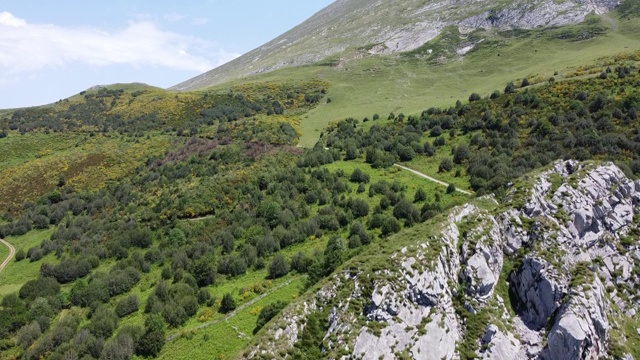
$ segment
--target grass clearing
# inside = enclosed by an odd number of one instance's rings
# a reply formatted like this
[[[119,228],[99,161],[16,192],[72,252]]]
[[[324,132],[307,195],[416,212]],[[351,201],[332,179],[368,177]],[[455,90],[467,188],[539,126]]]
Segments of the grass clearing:
[[[158,358],[163,359],[234,359],[250,342],[253,337],[252,332],[255,326],[259,309],[273,302],[280,300],[289,302],[297,297],[304,285],[304,277],[298,277],[289,284],[275,291],[251,306],[244,309],[226,321],[222,321],[215,325],[202,329],[184,332],[182,336],[175,340],[166,344]],[[247,335],[242,337],[239,332]]]
[[[18,291],[23,284],[29,280],[37,278],[40,271],[40,267],[44,262],[57,263],[57,260],[54,254],[50,254],[38,261],[34,262],[30,262],[28,258],[23,259],[22,261],[16,262],[15,259],[9,262],[5,268],[0,274],[0,297],[4,297],[8,294]],[[49,239],[54,232],[56,228],[51,228],[46,230],[34,230],[24,235],[15,237],[8,237],[6,240],[12,244],[17,251],[24,249],[25,253],[30,247],[37,246],[45,239]],[[8,253],[8,248],[2,245],[2,251],[6,250],[6,254],[1,255],[3,260]]]
[[[436,192],[440,194],[441,202],[444,207],[451,205],[458,205],[466,201],[468,197],[461,193],[446,194],[446,188],[440,185],[409,172],[396,167],[384,169],[374,169],[362,159],[348,161],[338,161],[324,166],[332,171],[343,170],[347,179],[355,169],[358,168],[370,175],[370,184],[383,180],[391,184],[396,181],[406,186],[405,196],[408,200],[413,201],[413,196],[420,187],[426,192],[428,202],[434,201]],[[360,196],[374,206],[379,202],[379,197],[369,198],[366,192],[360,195]],[[406,164],[410,166],[414,163],[410,162]],[[353,195],[359,195],[354,192]]]

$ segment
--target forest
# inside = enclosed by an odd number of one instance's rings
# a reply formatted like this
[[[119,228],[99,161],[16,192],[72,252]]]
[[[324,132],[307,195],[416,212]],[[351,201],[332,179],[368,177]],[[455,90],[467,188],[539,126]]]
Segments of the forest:
[[[631,177],[640,175],[640,75],[635,58],[604,68],[595,76],[559,81],[552,79],[534,84],[525,78],[485,96],[474,94],[446,108],[426,107],[422,114],[371,114],[360,119],[350,118],[329,125],[313,149],[296,148],[298,122],[306,109],[328,103],[324,96],[327,85],[318,81],[288,86],[272,85],[240,88],[228,93],[155,94],[152,90],[131,92],[105,88],[47,107],[20,110],[0,121],[6,139],[34,134],[111,134],[131,143],[145,137],[169,136],[172,140],[163,155],[148,157],[130,174],[100,187],[76,189],[62,178],[50,189],[16,207],[6,208],[0,227],[0,237],[18,237],[49,229],[51,235],[39,244],[18,250],[15,261],[38,267],[38,277],[25,282],[16,292],[3,295],[0,311],[0,351],[28,359],[50,358],[117,359],[159,356],[170,335],[199,319],[232,312],[247,299],[243,293],[262,294],[270,282],[294,274],[304,275],[304,288],[311,287],[370,244],[430,218],[465,199],[453,183],[465,185],[479,196],[493,192],[500,199],[514,179],[561,158],[613,160]],[[453,184],[447,188],[416,181],[418,187],[380,177],[398,170],[393,164],[417,165],[436,162],[430,175]],[[240,293],[216,291],[220,285],[260,273],[260,284]],[[255,334],[287,304],[276,300],[256,313]],[[302,337],[299,349],[310,346]]]

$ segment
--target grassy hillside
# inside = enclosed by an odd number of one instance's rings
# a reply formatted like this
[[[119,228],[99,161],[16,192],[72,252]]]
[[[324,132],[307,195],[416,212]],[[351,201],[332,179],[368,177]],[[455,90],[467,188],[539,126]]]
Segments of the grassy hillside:
[[[425,50],[432,48],[448,49],[450,55],[435,63],[433,58],[425,58],[419,51],[403,56],[371,56],[363,49],[353,49],[315,65],[284,69],[235,81],[215,87],[220,89],[233,84],[315,78],[327,81],[330,85],[326,97],[331,99],[331,103],[326,103],[312,110],[302,118],[300,144],[308,148],[314,145],[324,127],[331,122],[353,117],[361,119],[378,114],[385,117],[391,112],[414,114],[430,106],[446,106],[457,100],[466,100],[472,91],[484,96],[501,89],[510,81],[519,82],[525,77],[534,82],[544,82],[551,77],[558,79],[568,78],[583,74],[581,67],[592,63],[604,64],[612,61],[612,56],[621,53],[631,53],[640,50],[640,19],[620,17],[616,12],[602,18],[589,18],[585,23],[555,30],[540,30],[501,32],[478,31],[469,36],[458,36],[453,39],[437,38],[421,48]],[[456,55],[455,50],[469,43],[470,38],[480,42],[465,56]]]
[[[275,316],[284,303],[296,299],[350,258],[379,249],[388,241],[411,242],[424,227],[419,224],[472,198],[454,189],[502,196],[515,178],[560,158],[614,160],[631,176],[640,176],[640,71],[640,20],[626,16],[590,17],[585,23],[564,28],[497,33],[477,32],[466,37],[452,31],[403,56],[365,56],[362,49],[349,49],[343,56],[311,66],[291,68],[200,91],[176,93],[137,84],[95,88],[46,107],[11,110],[0,117],[0,235],[15,245],[19,255],[0,275],[0,359],[157,357],[167,359],[236,358],[247,344],[264,338],[256,323]],[[393,165],[398,163],[451,185],[444,186]],[[462,58],[454,50],[471,40],[476,46]]]
[[[113,118],[63,116],[26,116],[5,119],[19,127],[0,140],[7,148],[5,171],[15,175],[15,184],[26,182],[19,174],[40,174],[56,180],[34,197],[17,194],[14,200],[33,200],[6,213],[0,231],[22,253],[19,261],[11,262],[0,277],[3,358],[77,355],[97,357],[148,355],[164,358],[236,358],[245,346],[262,335],[254,331],[259,316],[266,320],[277,313],[273,305],[294,300],[344,261],[383,243],[392,235],[411,242],[412,227],[470,199],[454,187],[501,196],[516,177],[561,158],[615,160],[632,176],[640,174],[638,113],[639,54],[617,56],[581,68],[554,81],[504,84],[492,96],[470,95],[471,101],[453,101],[443,108],[424,103],[421,113],[406,115],[399,112],[365,120],[346,119],[324,128],[318,146],[306,151],[294,147],[298,135],[287,120],[307,111],[327,96],[317,84],[291,97],[278,82],[233,88],[233,97],[213,91],[212,112],[204,111],[180,133],[178,128],[165,128],[161,120],[140,124],[134,135],[127,135],[123,124],[102,132],[92,130],[98,122]],[[91,150],[114,160],[83,186],[79,174],[60,181],[50,169],[70,169]],[[232,107],[219,107],[240,96],[244,99],[282,99],[282,114],[261,109],[254,116],[233,118]],[[146,106],[122,105],[141,98],[125,91],[111,99],[111,111],[148,114]],[[397,162],[451,184],[448,188],[392,165]],[[88,346],[71,349],[71,343],[82,337]],[[254,100],[238,103],[255,107]]]

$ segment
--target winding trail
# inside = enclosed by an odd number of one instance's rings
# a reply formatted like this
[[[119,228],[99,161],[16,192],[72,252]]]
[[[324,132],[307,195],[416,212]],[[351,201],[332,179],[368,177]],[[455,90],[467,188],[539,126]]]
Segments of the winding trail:
[[[197,326],[189,329],[185,329],[178,332],[170,335],[166,337],[166,342],[172,341],[180,337],[183,333],[195,330],[203,329],[216,324],[220,323],[224,321],[228,324],[228,320],[236,315],[241,311],[254,304],[260,300],[268,296],[274,292],[290,284],[294,281],[300,277],[295,277],[275,287],[253,299],[243,304],[237,308],[233,311],[229,313],[223,318],[214,320]],[[231,326],[238,334],[242,338],[251,338],[243,333],[239,331],[238,327]]]
[[[446,187],[450,186],[449,185],[448,183],[441,181],[422,173],[415,170],[402,165],[396,164],[394,164],[394,166],[413,173],[424,178],[428,180]],[[473,193],[465,190],[460,189],[456,187],[456,191],[457,191],[466,195],[473,195]]]
[[[11,260],[14,256],[16,251],[15,252],[15,248],[8,242],[3,239],[0,239],[0,242],[7,246],[9,248],[10,252],[10,253],[6,259],[0,264],[0,272],[2,272],[6,266]]]

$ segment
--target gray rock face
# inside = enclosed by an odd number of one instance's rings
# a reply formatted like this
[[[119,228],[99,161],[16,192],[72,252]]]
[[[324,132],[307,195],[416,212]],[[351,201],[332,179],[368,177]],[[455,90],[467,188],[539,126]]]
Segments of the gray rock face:
[[[565,1],[543,0],[514,0],[508,3],[499,3],[489,0],[404,0],[389,1],[375,0],[338,0],[316,14],[306,21],[273,40],[228,63],[173,87],[172,90],[194,90],[222,83],[229,80],[267,72],[285,67],[311,64],[341,53],[349,48],[368,47],[371,54],[392,54],[414,50],[436,37],[448,26],[457,26],[463,34],[480,28],[506,30],[518,28],[531,29],[541,26],[557,26],[582,22],[591,11],[600,14],[610,11],[620,3],[616,0],[569,0]],[[457,51],[463,55],[475,45],[470,44]]]
[[[544,327],[548,319],[556,310],[560,306],[563,295],[563,290],[558,281],[555,280],[558,276],[548,263],[542,259],[534,258],[526,258],[523,262],[521,269],[510,277],[512,290],[520,301],[519,308],[522,309],[521,315],[525,323],[533,328],[540,329]]]
[[[556,317],[556,322],[549,333],[547,351],[542,355],[548,359],[558,359],[562,358],[573,359],[597,359],[606,353],[606,346],[607,334],[609,326],[606,313],[606,303],[604,293],[604,286],[596,276],[588,290],[583,287],[567,300]]]
[[[607,358],[611,326],[620,327],[620,318],[635,316],[640,304],[632,289],[640,284],[640,278],[634,271],[640,261],[640,250],[637,245],[623,247],[621,239],[637,228],[634,219],[640,200],[640,181],[632,182],[613,164],[596,164],[562,161],[532,178],[528,189],[518,189],[517,194],[526,198],[517,208],[506,202],[500,210],[493,210],[498,204],[491,198],[480,198],[473,204],[456,208],[440,223],[419,225],[426,235],[411,245],[400,247],[383,260],[389,267],[374,274],[353,269],[338,274],[313,296],[297,302],[285,312],[279,325],[271,326],[269,333],[275,341],[262,342],[251,354],[269,357],[293,346],[304,326],[304,317],[317,309],[329,309],[329,327],[325,336],[326,352],[330,358],[355,359],[396,359],[398,353],[416,359],[460,359],[458,351],[463,340],[465,349],[473,348],[481,359],[559,359],[578,360]],[[469,339],[469,322],[482,320],[483,331]],[[351,294],[340,299],[337,294]],[[513,270],[505,271],[506,263]]]

